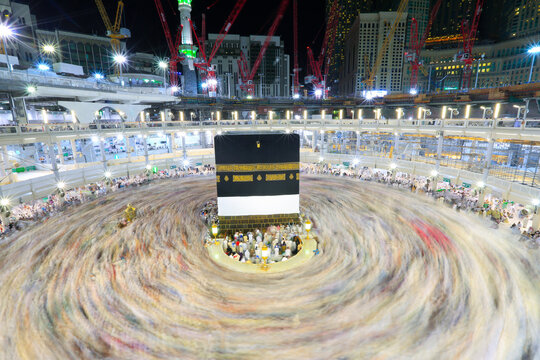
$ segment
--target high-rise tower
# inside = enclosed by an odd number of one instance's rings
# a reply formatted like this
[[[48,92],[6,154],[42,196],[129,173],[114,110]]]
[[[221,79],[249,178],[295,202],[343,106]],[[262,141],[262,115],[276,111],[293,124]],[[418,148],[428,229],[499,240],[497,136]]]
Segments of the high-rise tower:
[[[189,58],[195,58],[197,54],[197,48],[193,46],[193,40],[191,27],[190,23],[192,6],[191,6],[192,0],[178,0],[178,7],[180,15],[180,23],[183,27],[182,32],[182,38],[181,45],[179,51],[184,54]]]
[[[194,95],[198,93],[197,74],[194,65],[194,60],[197,56],[197,47],[193,45],[193,39],[191,26],[190,24],[192,7],[191,6],[192,0],[178,0],[178,7],[180,15],[180,24],[182,25],[181,44],[178,50],[180,53],[184,54],[185,59],[182,63],[182,81],[184,94]]]

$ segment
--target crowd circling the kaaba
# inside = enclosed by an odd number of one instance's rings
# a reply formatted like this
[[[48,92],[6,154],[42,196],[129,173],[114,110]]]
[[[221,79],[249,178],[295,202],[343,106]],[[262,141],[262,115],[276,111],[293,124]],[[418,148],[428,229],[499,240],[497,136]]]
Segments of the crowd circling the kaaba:
[[[481,203],[479,190],[466,187],[442,181],[434,185],[429,177],[398,172],[393,175],[393,171],[365,167],[349,168],[324,164],[303,164],[300,171],[305,174],[320,174],[332,176],[342,176],[370,182],[376,182],[397,188],[406,189],[418,194],[424,194],[434,198],[457,211],[467,211],[489,219],[492,227],[509,227],[516,236],[522,241],[526,241],[529,247],[536,248],[540,247],[540,230],[532,227],[532,213],[523,205],[497,197],[487,193]]]
[[[82,186],[58,190],[48,196],[38,200],[18,204],[9,209],[5,217],[5,223],[0,224],[0,234],[4,236],[16,230],[20,230],[33,223],[39,222],[57,214],[71,206],[88,202],[103,196],[109,193],[140,186],[148,184],[152,181],[161,179],[178,178],[189,176],[201,176],[213,174],[215,170],[213,166],[209,165],[185,168],[179,169],[169,169],[163,170],[153,173],[140,174],[128,177],[127,176],[107,179]]]
[[[479,203],[479,190],[439,181],[435,188],[428,177],[398,172],[394,175],[392,171],[362,167],[354,169],[322,164],[302,164],[301,172],[305,174],[320,174],[332,176],[345,176],[363,181],[376,182],[398,188],[407,189],[416,193],[431,196],[458,211],[468,211],[490,219],[493,227],[509,227],[515,235],[532,247],[540,247],[540,230],[532,227],[532,212],[520,204],[505,200],[491,194],[486,194],[483,203]],[[20,230],[32,223],[37,222],[59,213],[67,207],[93,200],[106,194],[124,189],[143,185],[157,179],[179,178],[187,176],[209,175],[215,173],[214,167],[206,165],[187,169],[161,170],[154,174],[143,174],[100,181],[82,186],[67,189],[62,192],[56,192],[42,199],[19,204],[12,207],[5,218],[5,223],[0,224],[0,234],[5,235],[15,230]],[[236,242],[240,242],[232,236],[228,239],[232,244],[223,249],[231,256],[241,261],[252,261],[254,257],[250,247],[249,256],[244,249],[241,255]],[[216,201],[212,201],[204,205],[201,214],[206,225],[218,222]],[[287,244],[279,253],[278,259],[288,258]],[[275,254],[276,245],[273,240],[265,245],[272,245],[272,254]],[[263,233],[263,239],[274,230],[266,229]],[[279,225],[280,232],[284,232],[287,226]],[[249,240],[248,234],[242,235],[242,241]],[[294,236],[286,236],[285,241],[289,240]],[[250,233],[255,234],[257,230],[253,229]],[[254,248],[256,258],[258,249]],[[289,247],[292,254],[294,247]]]

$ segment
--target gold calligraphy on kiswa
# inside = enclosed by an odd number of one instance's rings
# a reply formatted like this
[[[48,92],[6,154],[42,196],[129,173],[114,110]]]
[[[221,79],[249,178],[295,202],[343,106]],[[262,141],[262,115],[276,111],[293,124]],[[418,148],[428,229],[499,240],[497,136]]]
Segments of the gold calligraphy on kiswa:
[[[265,177],[265,181],[285,181],[286,179],[286,174],[282,173],[283,174],[266,174]]]
[[[233,182],[253,182],[253,175],[233,175]]]

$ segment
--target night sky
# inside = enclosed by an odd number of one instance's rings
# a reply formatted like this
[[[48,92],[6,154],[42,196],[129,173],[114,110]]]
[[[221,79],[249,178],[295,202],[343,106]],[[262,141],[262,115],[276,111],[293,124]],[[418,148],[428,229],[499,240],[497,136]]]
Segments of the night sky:
[[[66,0],[30,0],[31,11],[36,15],[39,27],[53,30],[57,28],[62,30],[105,35],[105,29],[97,8],[93,0],[84,0],[89,5],[81,6],[82,1]],[[168,56],[165,39],[153,0],[125,0],[125,25],[132,31],[132,38],[127,41],[129,51],[140,51],[153,53],[162,56]],[[274,19],[279,5],[279,0],[248,0],[230,32],[234,34],[249,35],[265,35]],[[319,44],[324,34],[325,10],[325,0],[298,0],[299,8],[299,49],[301,62],[300,67],[305,68],[305,48],[313,43],[314,39],[317,38],[316,44]],[[200,34],[201,14],[206,11],[207,32],[219,32],[235,3],[235,0],[193,0],[192,19]],[[291,54],[291,64],[292,60],[293,39],[292,34],[292,0],[287,11],[276,33],[284,38],[287,53]],[[179,19],[177,4],[177,0],[161,0],[168,18],[172,33],[178,25]],[[114,22],[117,0],[103,0],[108,9],[108,13]]]

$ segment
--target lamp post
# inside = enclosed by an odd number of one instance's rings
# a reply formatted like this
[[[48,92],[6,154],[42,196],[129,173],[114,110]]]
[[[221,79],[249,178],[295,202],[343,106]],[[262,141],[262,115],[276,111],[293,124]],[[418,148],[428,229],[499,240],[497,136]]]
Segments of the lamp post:
[[[11,73],[12,71],[9,59],[9,57],[7,49],[5,40],[8,38],[12,37],[14,33],[12,29],[7,25],[3,23],[1,24],[0,25],[0,36],[4,50],[5,55],[6,57],[6,61],[9,72]]]
[[[307,234],[306,239],[307,240],[309,240],[309,232],[310,232],[312,228],[312,224],[310,220],[308,218],[304,224],[305,229]]]
[[[535,45],[537,46],[534,46],[528,50],[528,54],[532,55],[533,57],[531,62],[531,66],[530,71],[529,78],[528,82],[530,83],[532,81],[532,77],[534,65],[536,57],[536,55],[540,53],[540,45]]]
[[[159,68],[163,70],[163,84],[165,90],[166,88],[166,77],[168,66],[167,62],[164,60],[160,60],[158,64]]]
[[[219,243],[217,239],[218,232],[218,228],[217,224],[213,223],[212,226],[212,233],[214,237],[215,245],[218,245]]]
[[[123,75],[122,70],[123,72],[123,66],[127,61],[127,59],[125,55],[121,54],[115,54],[113,58],[113,60],[118,67],[120,72],[120,83],[122,87],[124,84],[123,79]]]
[[[261,256],[263,261],[262,264],[261,268],[264,270],[266,270],[268,269],[267,260],[270,254],[270,251],[267,245],[263,245],[261,252]]]

